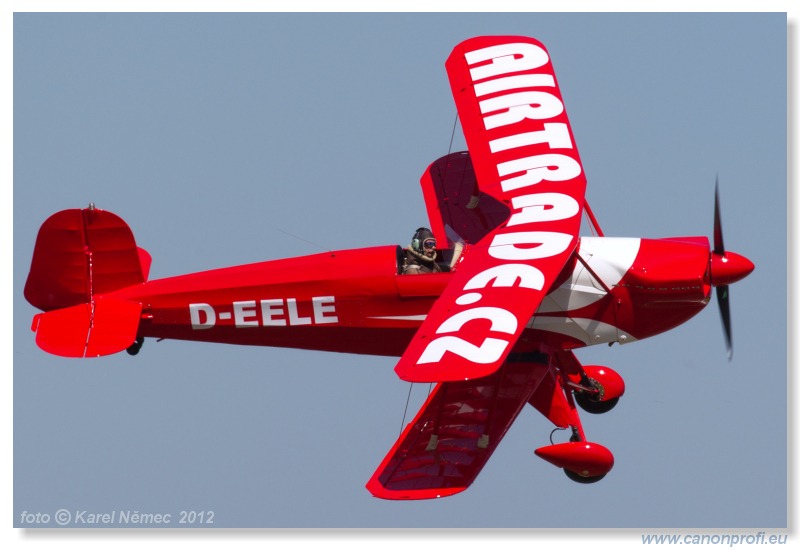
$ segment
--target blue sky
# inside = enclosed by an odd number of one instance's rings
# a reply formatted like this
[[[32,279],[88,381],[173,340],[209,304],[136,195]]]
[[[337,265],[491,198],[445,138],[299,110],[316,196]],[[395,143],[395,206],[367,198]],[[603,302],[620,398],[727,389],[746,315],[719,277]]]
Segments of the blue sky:
[[[14,21],[14,525],[20,511],[69,509],[166,511],[214,509],[217,527],[272,527],[779,528],[787,524],[786,71],[786,18],[776,14],[18,14]],[[533,410],[524,411],[473,487],[458,497],[432,502],[396,503],[373,499],[363,486],[398,435],[409,386],[395,377],[392,358],[173,342],[147,342],[138,357],[122,355],[82,362],[51,357],[38,350],[28,329],[34,311],[21,294],[38,225],[54,211],[95,203],[122,216],[154,259],[150,278],[316,252],[325,249],[404,243],[427,218],[417,180],[429,162],[448,151],[455,111],[443,65],[453,45],[479,34],[522,34],[536,37],[549,48],[589,183],[587,197],[607,236],[711,235],[714,179],[719,173],[726,246],[753,259],[757,271],[731,289],[735,356],[729,365],[715,303],[679,330],[629,346],[585,349],[578,354],[586,364],[607,364],[624,376],[628,390],[617,408],[605,416],[582,415],[587,435],[615,452],[616,467],[600,484],[579,487],[532,452],[549,441],[550,425]],[[412,387],[412,415],[428,388]],[[465,147],[458,134],[453,150]]]

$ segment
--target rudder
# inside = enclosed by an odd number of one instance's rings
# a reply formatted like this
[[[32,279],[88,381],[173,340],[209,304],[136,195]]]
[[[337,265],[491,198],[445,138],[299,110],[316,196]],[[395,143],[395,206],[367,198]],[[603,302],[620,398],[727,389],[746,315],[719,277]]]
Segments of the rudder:
[[[72,209],[59,212],[47,219],[39,230],[24,294],[29,303],[40,310],[49,311],[91,302],[94,296],[145,282],[149,271],[150,257],[146,251],[137,247],[132,232],[126,223],[118,216],[90,205],[88,209]]]
[[[90,357],[115,353],[128,348],[136,339],[142,307],[140,303],[102,297],[107,293],[146,282],[151,261],[148,253],[136,245],[132,232],[126,223],[118,216],[90,205],[88,209],[69,209],[54,214],[43,223],[38,234],[24,294],[30,304],[46,312],[34,316],[32,329],[36,334],[36,343],[43,350],[53,354],[68,357]]]

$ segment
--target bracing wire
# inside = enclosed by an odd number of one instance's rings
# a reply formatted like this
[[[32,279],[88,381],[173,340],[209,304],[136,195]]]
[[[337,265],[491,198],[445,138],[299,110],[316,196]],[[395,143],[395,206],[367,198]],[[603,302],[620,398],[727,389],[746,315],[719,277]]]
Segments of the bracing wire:
[[[403,417],[401,422],[400,431],[400,435],[401,437],[405,424],[405,422],[409,404],[410,400],[411,392],[413,387],[413,383],[409,383],[409,389],[407,399],[405,406]]]
[[[400,434],[402,435],[407,415],[413,383],[410,383],[406,402],[400,428]],[[452,149],[454,140],[455,133],[458,123],[458,113],[456,112],[453,125],[451,132],[450,142],[448,148],[448,155],[452,153]],[[433,388],[433,383],[430,383],[428,390],[428,394],[429,396]],[[310,241],[306,241],[313,245]],[[302,240],[306,240],[299,237]]]
[[[450,142],[448,147],[448,151],[447,155],[449,156],[452,152],[453,145],[456,128],[458,124],[458,112],[456,112],[453,125],[451,132]],[[445,182],[446,180],[449,163],[445,164],[443,173],[439,174],[441,179],[441,182]]]
[[[452,154],[452,150],[454,139],[455,131],[457,126],[458,120],[458,114],[457,112],[454,121],[453,128],[452,128],[450,141],[448,149],[448,156],[451,152]]]
[[[292,233],[284,230],[278,227],[273,226],[273,229],[293,238],[304,242],[322,250],[323,251],[328,252],[332,250],[319,244]]]
[[[593,223],[592,223],[588,213],[584,208],[583,210],[583,214],[588,226],[592,236],[597,236]]]
[[[413,386],[413,382],[409,384],[409,389],[402,419],[400,429],[400,435],[402,435],[403,430],[405,426],[405,423],[410,402],[410,398]],[[428,395],[429,397],[434,387],[433,382],[430,382],[428,390]]]

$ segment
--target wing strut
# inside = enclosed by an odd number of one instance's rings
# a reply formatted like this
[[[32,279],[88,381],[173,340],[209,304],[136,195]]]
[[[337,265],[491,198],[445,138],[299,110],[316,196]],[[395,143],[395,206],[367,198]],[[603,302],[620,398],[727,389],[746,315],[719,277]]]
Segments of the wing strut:
[[[584,200],[584,210],[586,214],[598,237],[604,237],[604,234],[598,223],[588,202],[588,201]]]

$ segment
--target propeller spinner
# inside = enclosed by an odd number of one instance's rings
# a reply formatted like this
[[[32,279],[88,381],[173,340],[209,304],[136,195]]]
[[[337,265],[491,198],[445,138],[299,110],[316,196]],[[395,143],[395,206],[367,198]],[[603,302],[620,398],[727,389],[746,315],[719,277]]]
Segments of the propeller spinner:
[[[729,297],[729,285],[742,279],[751,273],[754,269],[754,264],[744,256],[731,252],[726,252],[722,232],[719,199],[719,183],[717,178],[715,189],[715,200],[713,250],[710,256],[710,284],[717,288],[716,294],[722,320],[729,360],[733,357],[731,319]]]

